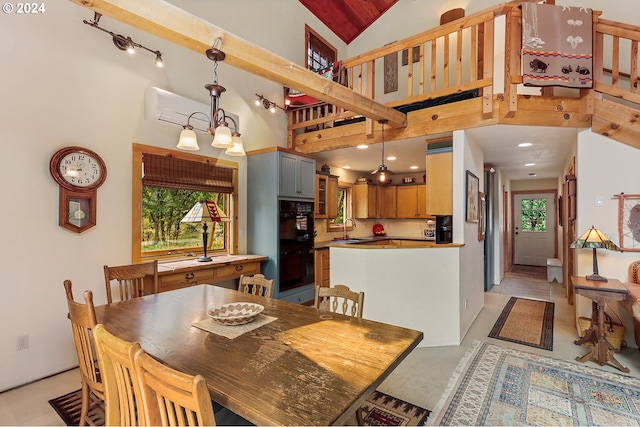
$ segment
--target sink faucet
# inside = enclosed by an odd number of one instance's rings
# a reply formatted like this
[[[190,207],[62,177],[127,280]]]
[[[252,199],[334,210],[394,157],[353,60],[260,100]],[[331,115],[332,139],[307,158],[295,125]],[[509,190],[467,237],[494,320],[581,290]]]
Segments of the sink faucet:
[[[343,240],[345,240],[348,238],[347,233],[347,224],[350,220],[352,224],[352,228],[356,228],[357,226],[357,225],[354,219],[350,218],[348,218],[344,220],[343,225]]]

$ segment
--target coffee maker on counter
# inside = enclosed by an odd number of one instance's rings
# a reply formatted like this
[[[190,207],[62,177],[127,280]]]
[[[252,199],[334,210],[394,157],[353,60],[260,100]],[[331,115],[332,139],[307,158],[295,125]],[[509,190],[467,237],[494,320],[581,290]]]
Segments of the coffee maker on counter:
[[[452,243],[452,215],[436,215],[435,238],[435,243],[437,244]]]

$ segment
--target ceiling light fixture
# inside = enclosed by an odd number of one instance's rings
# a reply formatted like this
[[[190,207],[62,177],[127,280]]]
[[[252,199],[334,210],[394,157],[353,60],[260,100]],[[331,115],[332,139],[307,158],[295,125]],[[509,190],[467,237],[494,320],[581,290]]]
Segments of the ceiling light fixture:
[[[262,106],[266,109],[270,110],[273,114],[274,113],[279,109],[286,111],[286,109],[277,105],[277,104],[264,97],[263,95],[259,94],[255,94],[257,98],[255,102],[256,106]]]
[[[122,35],[114,33],[99,26],[99,22],[102,15],[100,13],[94,12],[94,17],[93,21],[83,20],[83,23],[100,30],[111,35],[113,44],[120,50],[125,51],[131,54],[135,54],[135,48],[141,48],[156,55],[155,63],[157,67],[161,68],[164,67],[164,63],[161,52],[157,50],[153,50],[133,41],[130,37],[126,37]]]
[[[368,147],[368,145],[364,144],[360,144],[355,147],[358,149],[367,149]]]
[[[209,121],[208,133],[213,136],[213,140],[211,144],[214,148],[226,148],[225,154],[232,156],[242,156],[246,155],[240,135],[237,122],[231,117],[225,113],[224,109],[219,107],[219,100],[222,93],[226,91],[226,88],[218,84],[218,78],[217,73],[218,61],[224,61],[226,54],[215,46],[222,41],[218,37],[212,47],[206,51],[207,57],[214,62],[214,79],[213,83],[203,86],[210,92],[210,102],[211,106],[210,115],[200,112],[195,112],[190,114],[180,136],[177,148],[185,150],[199,150],[196,135],[190,123],[191,117],[196,114],[204,115]],[[234,129],[233,133],[229,128],[228,120],[232,122]]]
[[[384,125],[388,122],[386,119],[382,119],[377,122],[381,124],[381,128],[382,158],[382,162],[377,169],[372,172],[372,175],[377,175],[377,179],[379,183],[383,184],[387,183],[387,179],[389,175],[393,174],[387,167],[384,163]]]
[[[529,142],[526,142],[518,144],[518,147],[528,147],[532,145],[533,144]]]

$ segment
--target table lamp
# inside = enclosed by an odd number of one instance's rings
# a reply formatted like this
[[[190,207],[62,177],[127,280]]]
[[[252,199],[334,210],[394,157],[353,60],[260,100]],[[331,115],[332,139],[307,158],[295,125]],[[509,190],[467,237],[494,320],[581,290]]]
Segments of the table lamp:
[[[585,280],[599,281],[608,282],[607,278],[599,275],[598,270],[596,249],[602,248],[619,251],[619,247],[600,231],[593,226],[570,245],[570,248],[578,249],[589,248],[593,248],[593,274],[585,276]]]
[[[202,222],[203,231],[202,235],[203,243],[203,256],[198,259],[198,262],[205,262],[212,261],[211,257],[207,256],[208,238],[208,230],[207,221],[213,222],[230,221],[222,209],[220,209],[214,201],[199,201],[194,205],[181,221],[185,223],[197,223]]]

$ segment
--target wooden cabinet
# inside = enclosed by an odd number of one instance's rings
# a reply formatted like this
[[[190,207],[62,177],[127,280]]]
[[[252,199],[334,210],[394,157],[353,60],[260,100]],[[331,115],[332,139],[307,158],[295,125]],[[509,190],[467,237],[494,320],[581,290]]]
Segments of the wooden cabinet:
[[[286,152],[278,151],[279,159],[279,188],[278,195],[281,196],[311,198],[315,198],[315,160]]]
[[[280,202],[286,200],[313,202],[315,197],[316,172],[314,159],[293,153],[281,147],[273,147],[247,153],[247,201],[246,250],[251,253],[256,253],[268,256],[268,261],[263,263],[261,273],[270,279],[274,279],[274,298],[292,301],[307,301],[313,298],[314,287],[311,283],[291,290],[280,291],[280,270],[283,254],[279,249],[280,236],[278,231]]]
[[[238,255],[238,259],[224,262],[215,262],[215,256],[213,262],[201,263],[194,259],[165,262],[159,264],[158,273],[158,292],[162,292],[202,284],[212,284],[224,281],[238,279],[242,274],[251,275],[260,273],[260,262],[268,258],[263,256],[249,255],[244,256]],[[153,293],[152,284],[152,279],[145,279],[145,292]]]
[[[426,160],[427,190],[427,210],[430,215],[453,215],[453,152],[451,147],[435,148],[431,151],[431,145],[427,152]]]
[[[424,218],[428,217],[427,210],[427,194],[426,185],[422,184],[423,185],[413,185],[397,186],[397,218]]]
[[[315,284],[325,287],[330,287],[330,252],[329,248],[321,248],[315,250]]]
[[[338,213],[338,177],[333,175],[316,174],[315,213],[315,218],[336,218]]]
[[[427,185],[418,185],[417,193],[417,205],[418,213],[417,218],[430,218],[431,216],[428,212],[428,204]]]
[[[353,189],[353,214],[354,218],[364,219],[369,218],[379,218],[378,205],[378,200],[379,186],[365,183],[357,183]]]
[[[378,209],[380,218],[392,219],[397,217],[397,186],[383,186],[379,188],[379,192]]]

